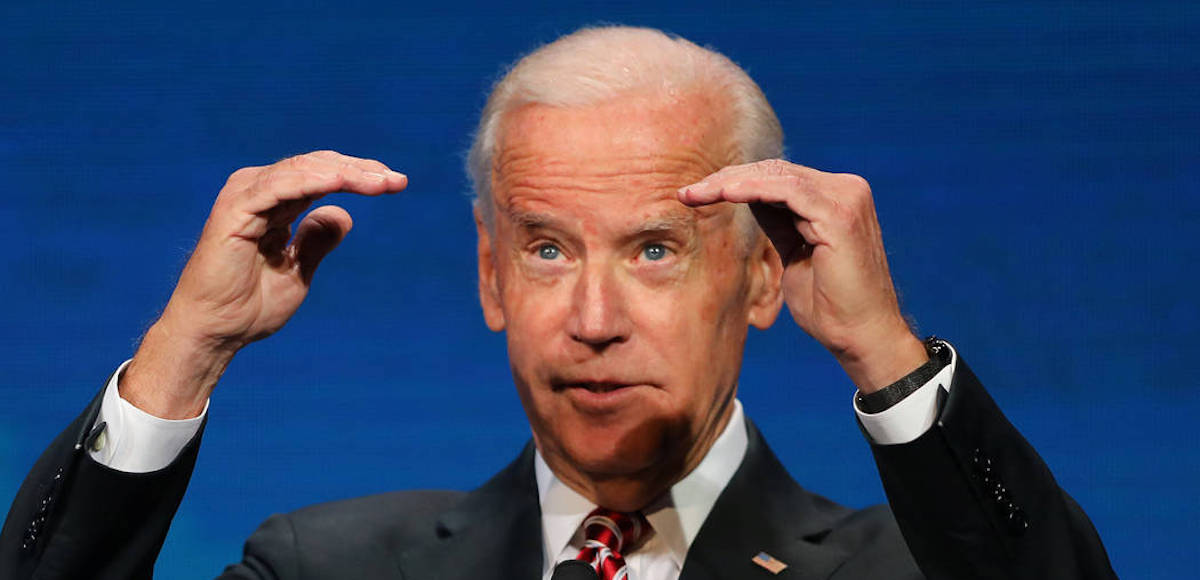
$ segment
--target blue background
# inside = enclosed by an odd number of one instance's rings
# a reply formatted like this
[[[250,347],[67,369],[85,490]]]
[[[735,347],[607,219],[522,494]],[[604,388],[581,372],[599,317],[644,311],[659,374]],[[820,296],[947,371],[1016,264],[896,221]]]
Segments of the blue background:
[[[791,159],[822,169],[858,172],[871,180],[898,289],[922,332],[949,337],[1100,529],[1118,573],[1127,578],[1178,578],[1194,572],[1194,546],[1200,531],[1197,377],[1200,143],[1200,10],[1197,3],[1027,2],[944,4],[688,2],[677,5],[616,1],[569,4],[311,3],[265,6],[249,2],[209,2],[191,9],[117,3],[7,3],[0,11],[0,313],[0,504],[7,504],[42,447],[81,410],[163,307],[218,189],[231,171],[320,147],[376,157],[411,175],[410,192],[386,199],[339,199],[356,218],[356,230],[320,270],[310,298],[283,333],[243,351],[216,392],[199,464],[158,566],[160,578],[206,578],[240,557],[240,542],[269,514],[327,500],[402,488],[472,488],[511,459],[529,434],[512,388],[502,338],[485,330],[476,300],[472,228],[461,161],[487,89],[505,62],[584,23],[615,22],[661,27],[722,50],[749,70],[779,111]],[[851,386],[833,360],[784,317],[773,329],[751,335],[740,391],[745,405],[802,484],[858,507],[884,498],[850,409]]]

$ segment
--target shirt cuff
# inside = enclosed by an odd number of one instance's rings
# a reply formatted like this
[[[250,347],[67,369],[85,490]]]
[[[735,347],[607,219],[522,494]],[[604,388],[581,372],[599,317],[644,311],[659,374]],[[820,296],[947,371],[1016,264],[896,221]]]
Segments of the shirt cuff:
[[[854,403],[854,408],[860,422],[874,444],[882,445],[892,445],[908,443],[923,435],[934,423],[939,412],[938,397],[939,390],[949,393],[957,361],[957,351],[947,343],[943,343],[950,349],[950,363],[914,392],[884,411],[872,414],[865,413]]]
[[[207,413],[208,401],[198,417],[180,420],[170,420],[157,417],[140,410],[119,395],[119,381],[130,361],[125,361],[113,375],[106,387],[101,406],[93,432],[102,425],[100,432],[88,438],[88,450],[95,461],[115,470],[130,473],[145,473],[160,470],[170,465],[199,430]]]

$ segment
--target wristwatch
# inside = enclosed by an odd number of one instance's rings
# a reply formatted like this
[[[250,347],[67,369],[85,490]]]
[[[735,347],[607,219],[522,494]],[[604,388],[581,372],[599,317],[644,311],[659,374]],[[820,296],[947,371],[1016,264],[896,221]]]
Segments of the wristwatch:
[[[950,364],[951,350],[948,343],[935,336],[931,336],[923,341],[929,360],[912,372],[880,390],[867,394],[857,393],[855,401],[857,406],[863,413],[874,414],[887,410],[927,383],[943,369]]]

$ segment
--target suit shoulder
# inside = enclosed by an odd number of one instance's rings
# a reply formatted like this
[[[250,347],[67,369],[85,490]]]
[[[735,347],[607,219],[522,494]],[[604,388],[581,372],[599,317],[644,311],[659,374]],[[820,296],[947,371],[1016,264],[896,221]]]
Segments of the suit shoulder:
[[[297,544],[314,543],[326,548],[343,545],[352,550],[366,546],[389,547],[409,545],[415,542],[427,541],[435,536],[438,517],[465,497],[465,492],[442,490],[421,490],[392,492],[316,504],[285,514],[282,518],[287,520]]]
[[[437,518],[443,512],[456,504],[465,496],[465,492],[446,490],[417,490],[392,492],[328,502],[305,507],[287,514],[297,532],[346,534],[367,533],[374,535],[389,533],[402,535],[411,529],[413,533],[432,531]]]
[[[404,491],[361,497],[313,505],[290,513],[273,515],[264,522],[246,542],[242,561],[227,568],[222,578],[293,578],[388,577],[395,572],[395,558],[398,551],[436,537],[438,515],[459,502],[465,493],[451,491]]]

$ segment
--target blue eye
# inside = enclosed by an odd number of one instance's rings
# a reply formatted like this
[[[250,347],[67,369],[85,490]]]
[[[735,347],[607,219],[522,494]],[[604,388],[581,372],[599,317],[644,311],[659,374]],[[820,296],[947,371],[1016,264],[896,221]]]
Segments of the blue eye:
[[[652,261],[659,261],[666,257],[667,249],[664,245],[656,243],[645,245],[642,253],[645,259]]]
[[[559,248],[551,244],[545,244],[540,246],[537,251],[540,258],[546,260],[555,260],[561,253]]]

